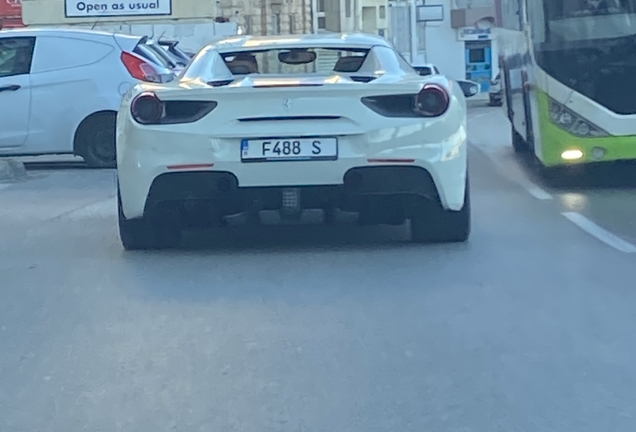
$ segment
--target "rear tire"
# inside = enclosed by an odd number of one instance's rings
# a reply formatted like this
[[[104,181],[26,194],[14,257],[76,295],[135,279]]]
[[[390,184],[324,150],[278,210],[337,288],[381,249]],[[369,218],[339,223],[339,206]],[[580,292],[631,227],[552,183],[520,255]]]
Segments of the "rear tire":
[[[413,242],[434,243],[457,243],[466,242],[470,236],[471,228],[471,214],[470,191],[469,182],[467,176],[465,191],[464,205],[460,211],[444,210],[440,203],[431,203],[431,206],[422,205],[411,218],[411,238]]]
[[[118,224],[121,243],[125,250],[137,250],[158,249],[173,248],[179,246],[182,235],[182,231],[181,226],[175,212],[158,213],[152,218],[145,217],[136,219],[126,219],[123,213],[120,196],[118,192]]]
[[[88,166],[92,168],[114,168],[116,164],[116,114],[108,112],[104,112],[92,116],[86,119],[79,127],[76,136],[76,151],[85,161]]]

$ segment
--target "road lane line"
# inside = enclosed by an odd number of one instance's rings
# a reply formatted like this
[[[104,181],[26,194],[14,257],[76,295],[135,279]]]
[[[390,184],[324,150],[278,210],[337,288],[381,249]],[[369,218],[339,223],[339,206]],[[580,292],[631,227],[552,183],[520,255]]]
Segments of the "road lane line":
[[[622,239],[601,227],[581,214],[576,212],[565,212],[561,214],[581,229],[611,247],[625,253],[636,253],[636,246]]]
[[[553,196],[544,190],[537,186],[531,182],[525,181],[527,182],[524,182],[523,186],[531,195],[540,200],[549,200],[553,199]]]
[[[4,184],[0,183],[0,190],[6,189],[7,188],[11,186],[11,184]]]

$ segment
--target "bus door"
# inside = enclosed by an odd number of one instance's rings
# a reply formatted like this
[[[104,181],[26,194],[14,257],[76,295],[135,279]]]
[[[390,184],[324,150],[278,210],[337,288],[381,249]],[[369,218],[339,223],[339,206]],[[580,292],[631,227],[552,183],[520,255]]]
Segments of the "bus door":
[[[488,93],[492,78],[492,59],[491,40],[484,41],[465,41],[465,48],[466,74],[466,79],[479,83],[481,87],[481,92]]]

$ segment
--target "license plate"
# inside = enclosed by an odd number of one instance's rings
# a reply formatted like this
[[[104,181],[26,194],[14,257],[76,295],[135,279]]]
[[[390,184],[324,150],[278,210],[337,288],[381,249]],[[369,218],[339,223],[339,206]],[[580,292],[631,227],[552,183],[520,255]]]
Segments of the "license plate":
[[[282,138],[260,139],[244,139],[241,143],[241,155],[242,161],[247,162],[284,161],[313,160],[335,160],[338,156],[338,146],[337,139],[332,137],[328,138],[320,137],[322,138]]]

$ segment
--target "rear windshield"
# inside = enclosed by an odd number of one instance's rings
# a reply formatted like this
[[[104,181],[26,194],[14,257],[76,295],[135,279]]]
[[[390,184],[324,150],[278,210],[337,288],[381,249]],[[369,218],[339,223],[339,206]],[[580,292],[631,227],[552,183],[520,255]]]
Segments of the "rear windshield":
[[[245,75],[254,73],[265,74],[329,73],[335,72],[352,73],[359,71],[369,51],[368,49],[341,49],[319,48],[290,49],[280,49],[245,51],[221,54],[227,66],[234,75]]]

